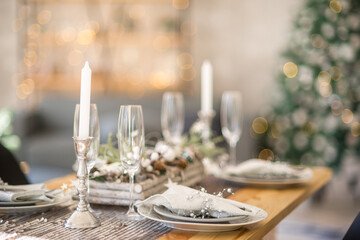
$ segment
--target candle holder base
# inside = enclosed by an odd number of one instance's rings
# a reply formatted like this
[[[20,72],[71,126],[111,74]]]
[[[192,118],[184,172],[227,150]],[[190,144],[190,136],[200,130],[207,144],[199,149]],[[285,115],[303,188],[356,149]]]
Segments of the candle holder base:
[[[79,184],[77,187],[79,194],[79,202],[77,207],[75,211],[65,222],[64,227],[71,228],[94,228],[100,226],[100,222],[89,210],[87,206],[88,204],[86,196],[88,191],[88,187],[87,183],[88,173],[86,165],[86,159],[93,137],[83,138],[74,137],[75,152],[77,156],[78,164],[77,176],[79,180]]]
[[[100,222],[99,221],[91,212],[87,211],[83,212],[77,211],[75,211],[66,221],[64,225],[65,227],[70,228],[76,229],[83,228],[94,228],[100,226]]]

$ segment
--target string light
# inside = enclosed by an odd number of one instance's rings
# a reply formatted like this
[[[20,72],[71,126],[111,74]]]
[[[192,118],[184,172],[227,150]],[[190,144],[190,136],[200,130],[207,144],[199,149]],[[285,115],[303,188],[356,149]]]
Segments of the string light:
[[[258,157],[259,159],[270,160],[274,160],[275,158],[274,153],[269,149],[264,149],[259,153]]]
[[[262,117],[258,117],[254,119],[252,124],[252,128],[254,132],[258,134],[262,134],[266,132],[268,128],[268,123],[266,119]]]
[[[329,4],[330,8],[333,12],[338,14],[339,13],[342,11],[342,6],[340,2],[336,0],[331,0]]]
[[[283,69],[284,74],[289,78],[293,78],[297,75],[298,71],[298,68],[296,64],[292,62],[288,62],[284,64]]]
[[[352,111],[349,109],[344,109],[342,113],[342,121],[346,124],[348,124],[352,122],[354,117]]]
[[[189,0],[172,0],[172,4],[174,8],[179,10],[183,10],[189,7]]]

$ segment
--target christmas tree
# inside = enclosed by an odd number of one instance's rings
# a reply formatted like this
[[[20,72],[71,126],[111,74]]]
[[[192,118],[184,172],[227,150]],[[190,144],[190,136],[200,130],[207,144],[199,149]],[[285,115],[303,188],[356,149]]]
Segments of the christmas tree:
[[[359,139],[360,129],[360,0],[309,0],[296,18],[294,30],[287,49],[283,55],[281,72],[277,79],[276,89],[272,91],[273,105],[263,113],[264,117],[258,117],[253,122],[253,130],[256,134],[261,136],[263,149],[259,156],[263,158],[276,158],[296,164],[302,164],[325,165],[335,167],[339,167],[343,159],[348,156],[360,156],[360,143]]]

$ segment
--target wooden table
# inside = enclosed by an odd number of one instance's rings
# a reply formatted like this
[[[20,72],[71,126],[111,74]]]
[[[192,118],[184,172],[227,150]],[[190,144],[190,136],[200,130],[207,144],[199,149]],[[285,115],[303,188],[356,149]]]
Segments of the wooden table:
[[[229,198],[259,207],[265,210],[268,214],[268,218],[254,226],[248,229],[244,228],[235,231],[216,233],[206,233],[190,232],[178,230],[173,230],[159,238],[161,240],[175,240],[179,239],[184,240],[189,239],[193,240],[200,239],[261,239],[271,231],[282,220],[298,206],[323,186],[330,180],[332,173],[329,168],[321,167],[314,167],[313,169],[314,177],[306,183],[295,187],[278,189],[242,187],[238,185],[227,182],[211,177],[202,183],[205,188],[211,187],[211,191],[218,191],[225,186],[230,186],[237,190],[234,195],[230,196]],[[48,188],[58,188],[64,183],[68,183],[76,176],[72,174],[64,177],[52,180],[47,183]]]

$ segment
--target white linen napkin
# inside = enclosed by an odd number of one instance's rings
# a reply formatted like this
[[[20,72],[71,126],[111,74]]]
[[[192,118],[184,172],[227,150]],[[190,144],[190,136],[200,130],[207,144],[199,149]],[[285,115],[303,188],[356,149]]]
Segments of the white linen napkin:
[[[157,194],[148,198],[145,200],[136,204],[136,206],[145,205],[152,207],[153,205],[166,207],[169,210],[174,213],[185,216],[191,216],[191,213],[195,213],[197,215],[206,208],[206,210],[211,217],[224,217],[239,216],[243,215],[248,216],[254,216],[255,214],[253,211],[246,207],[246,204],[232,200],[220,197],[187,187],[182,185],[178,185],[169,181],[168,185],[167,183],[168,190],[161,194]]]
[[[259,159],[249,159],[235,166],[228,166],[223,169],[224,173],[228,175],[231,175],[245,177],[258,177],[282,179],[289,178],[294,178],[307,177],[311,178],[312,174],[311,170],[307,168],[302,169],[298,169],[294,168],[287,163],[283,162],[273,162],[265,160]]]
[[[5,202],[31,201],[39,200],[40,201],[52,202],[54,200],[48,196],[50,195],[46,195],[47,190],[44,184],[29,184],[27,185],[4,185],[0,186],[0,201]]]

